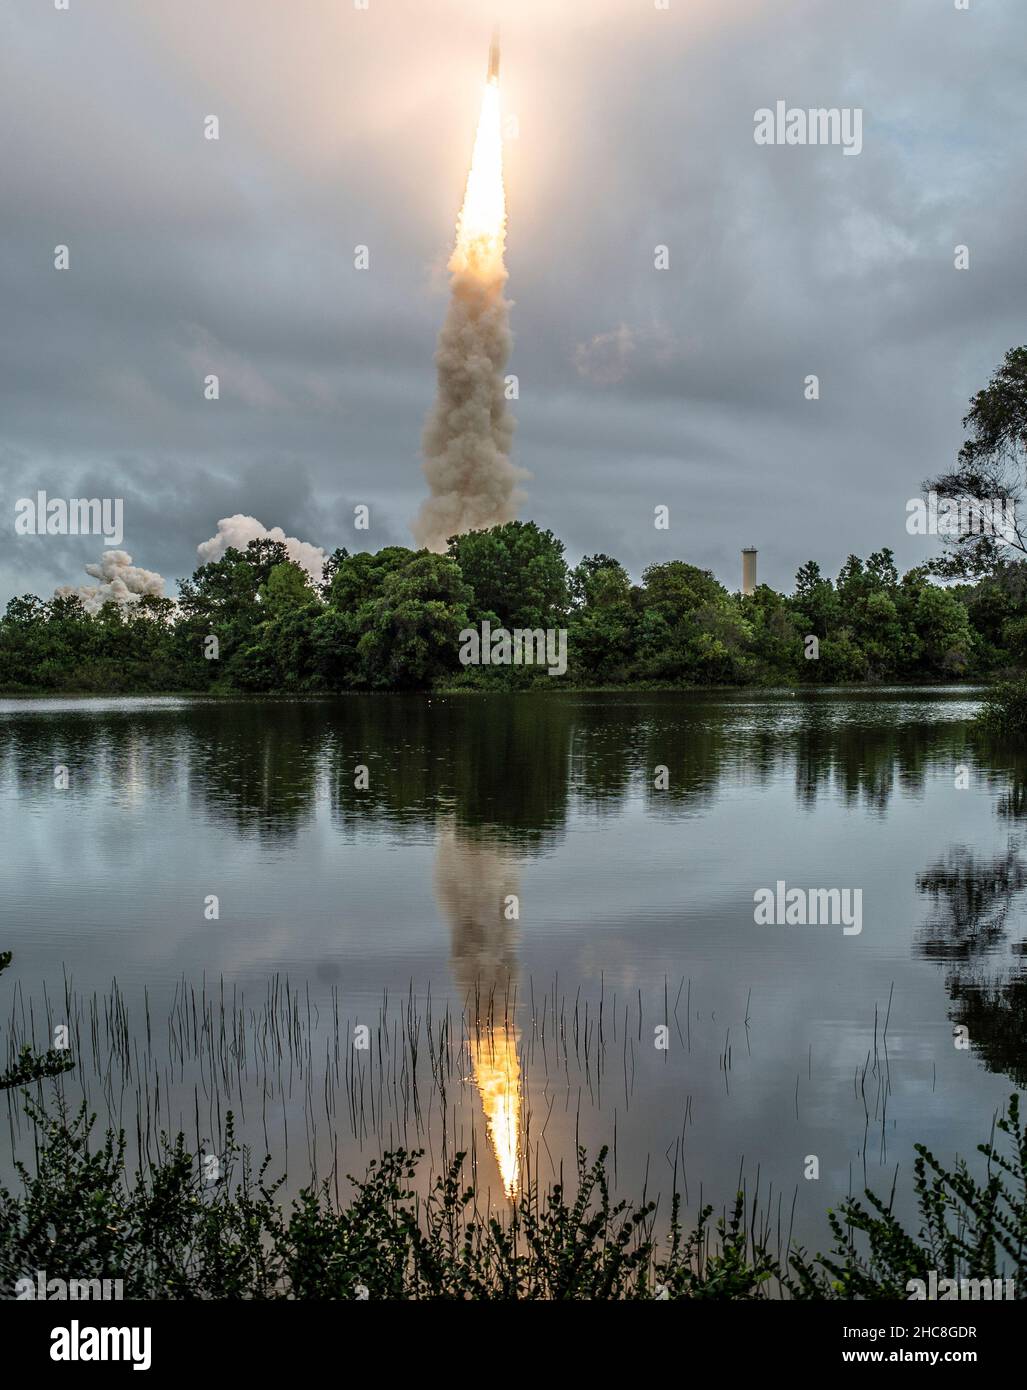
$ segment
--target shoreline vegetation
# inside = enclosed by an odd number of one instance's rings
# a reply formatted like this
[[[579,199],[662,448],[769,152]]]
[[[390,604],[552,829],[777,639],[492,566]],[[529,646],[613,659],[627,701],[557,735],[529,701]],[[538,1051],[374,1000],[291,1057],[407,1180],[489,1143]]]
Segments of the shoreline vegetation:
[[[316,1175],[287,1202],[284,1176],[272,1177],[270,1157],[255,1165],[228,1106],[213,1139],[147,1128],[133,1168],[125,1129],[109,1126],[100,1139],[86,1100],[73,1108],[56,1084],[49,1109],[43,1102],[43,1083],[78,1066],[71,1051],[41,1053],[11,1044],[0,1085],[28,1116],[33,1163],[15,1163],[19,1190],[0,1187],[0,1300],[44,1298],[47,1280],[97,1291],[120,1283],[119,1296],[131,1299],[586,1300],[1006,1300],[1027,1298],[1027,1136],[1015,1090],[978,1151],[984,1158],[982,1179],[960,1158],[949,1168],[918,1144],[911,1177],[918,1215],[911,1230],[893,1214],[899,1171],[884,1198],[869,1188],[825,1211],[823,1248],[812,1252],[793,1241],[791,1215],[743,1183],[721,1210],[703,1199],[695,1210],[682,1198],[676,1161],[670,1192],[629,1202],[612,1193],[606,1147],[592,1160],[581,1146],[548,1184],[530,1176],[496,1204],[461,1152],[426,1163],[423,1148],[389,1147],[341,1192],[337,1175]],[[116,1009],[115,1030],[125,1029],[125,1015]],[[0,953],[0,972],[10,964],[10,953]]]
[[[99,1288],[114,1279],[129,1299],[619,1300],[634,1299],[802,1300],[1023,1299],[1027,1290],[1027,1137],[1014,1092],[990,1142],[977,1145],[986,1162],[986,1180],[978,1182],[963,1159],[948,1169],[919,1144],[912,1176],[921,1224],[911,1233],[892,1215],[892,1201],[867,1190],[826,1212],[829,1252],[812,1254],[774,1233],[771,1217],[744,1188],[720,1214],[707,1202],[688,1222],[679,1190],[661,1199],[615,1200],[610,1191],[606,1148],[593,1161],[579,1148],[573,1181],[525,1187],[501,1215],[482,1207],[462,1153],[419,1195],[413,1186],[424,1152],[397,1149],[371,1161],[346,1204],[333,1197],[330,1182],[305,1187],[287,1207],[277,1196],[284,1180],[268,1178],[268,1159],[257,1169],[236,1138],[232,1113],[226,1116],[220,1175],[206,1176],[209,1156],[190,1152],[184,1135],[164,1136],[148,1166],[128,1174],[125,1135],[109,1129],[98,1145],[84,1106],[71,1115],[59,1100],[50,1112],[26,1096],[24,1105],[36,1132],[36,1171],[19,1165],[20,1194],[0,1187],[0,1299],[37,1298],[40,1274]]]
[[[154,690],[128,690],[113,692],[69,688],[56,691],[26,690],[0,690],[0,698],[30,702],[52,699],[99,700],[114,698],[144,699],[148,697],[201,701],[241,702],[255,704],[278,701],[286,703],[330,701],[341,696],[402,695],[413,697],[480,697],[492,694],[510,694],[545,697],[550,694],[575,695],[691,694],[709,696],[754,693],[767,696],[815,693],[885,694],[892,690],[947,692],[957,690],[971,690],[989,694],[1009,682],[965,678],[953,679],[834,683],[830,685],[797,684],[747,685],[649,684],[615,685],[534,684],[521,690],[488,689],[469,685],[438,685],[429,690],[387,691],[248,691],[216,688],[203,691],[184,689]]]
[[[569,570],[561,541],[531,522],[515,522],[455,538],[444,556],[392,546],[375,553],[335,550],[316,585],[279,542],[261,539],[201,566],[182,584],[179,600],[146,596],[129,608],[110,602],[89,612],[78,595],[13,598],[0,622],[0,693],[7,695],[294,695],[354,692],[669,691],[1002,681],[1022,669],[1027,657],[1027,562],[1004,560],[973,582],[939,585],[926,564],[899,575],[890,550],[847,559],[833,581],[812,561],[800,568],[791,595],[760,584],[752,595],[731,594],[712,574],[678,559],[650,566],[636,585],[615,558],[592,554]],[[494,644],[503,633],[524,634],[524,665],[494,653],[490,664],[466,664],[466,634],[487,625]],[[543,635],[561,633],[567,670],[554,676],[540,656]]]

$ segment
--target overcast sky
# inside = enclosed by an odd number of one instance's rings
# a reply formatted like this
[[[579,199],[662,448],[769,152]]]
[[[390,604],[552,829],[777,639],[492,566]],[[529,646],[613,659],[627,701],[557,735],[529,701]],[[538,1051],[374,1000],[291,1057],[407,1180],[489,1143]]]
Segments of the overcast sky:
[[[649,562],[685,557],[738,588],[742,545],[759,546],[761,579],[784,588],[807,557],[835,573],[846,554],[891,545],[903,567],[932,554],[933,542],[905,535],[905,506],[923,479],[953,462],[967,404],[1010,347],[1026,341],[1025,196],[1027,4],[1014,0],[830,0],[590,0],[368,0],[136,0],[9,0],[0,10],[3,205],[0,236],[0,505],[8,538],[0,553],[0,598],[81,581],[104,547],[96,538],[14,537],[15,501],[26,495],[124,497],[124,549],[172,582],[192,571],[219,518],[242,512],[324,548],[411,544],[409,525],[424,493],[419,434],[434,393],[433,345],[446,305],[446,266],[471,148],[493,19],[502,20],[502,101],[520,129],[506,144],[509,288],[519,382],[514,460],[532,474],[522,515],[556,531],[573,560],[598,549],[618,556],[636,577]],[[790,106],[863,108],[863,149],[756,146],[753,112],[781,100]],[[371,506],[371,532],[353,531],[355,504]],[[205,373],[220,374],[221,400],[203,400]],[[70,271],[53,270],[56,244],[70,247]],[[654,529],[653,508],[670,506],[671,530]],[[370,270],[353,269],[355,245],[370,247]],[[821,400],[804,400],[804,378],[819,375]],[[970,247],[970,271],[952,265],[958,244]],[[220,140],[203,139],[208,114],[219,116]],[[669,247],[670,269],[654,269],[656,245]]]

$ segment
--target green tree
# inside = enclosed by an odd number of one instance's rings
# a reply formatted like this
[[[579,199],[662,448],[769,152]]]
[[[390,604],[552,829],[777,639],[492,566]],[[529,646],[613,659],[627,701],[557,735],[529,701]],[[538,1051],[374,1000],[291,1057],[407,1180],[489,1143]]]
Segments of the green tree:
[[[428,689],[435,679],[458,669],[459,632],[468,626],[467,606],[471,598],[470,588],[463,580],[458,566],[451,558],[422,552],[417,554],[404,568],[387,575],[377,596],[368,600],[357,615],[362,630],[356,646],[362,682],[373,688]]]
[[[178,636],[183,655],[198,678],[217,683],[230,683],[233,656],[254,645],[256,630],[266,617],[260,595],[276,566],[290,563],[285,543],[262,538],[250,541],[245,552],[230,546],[220,559],[200,566],[190,579],[181,582],[179,603],[182,616]],[[204,642],[211,635],[217,636],[220,656],[217,661],[203,661]],[[239,658],[244,667],[247,659]]]
[[[951,678],[963,676],[970,666],[974,650],[974,637],[965,605],[951,591],[924,581],[910,585],[912,602],[910,615],[915,643],[916,662],[921,673]]]
[[[570,573],[568,586],[572,606],[569,621],[568,642],[569,660],[572,679],[619,683],[628,678],[637,654],[638,616],[633,602],[631,581],[624,567],[609,556],[599,554],[585,557]]]
[[[270,618],[278,617],[291,610],[310,604],[316,596],[305,572],[294,561],[288,560],[274,566],[270,571],[266,580],[258,590],[263,612]]]
[[[840,606],[832,581],[822,575],[819,565],[813,561],[809,561],[800,568],[796,575],[792,605],[805,629],[804,635],[813,635],[822,640],[828,637],[838,624],[840,617]]]
[[[737,680],[746,666],[746,649],[751,641],[751,629],[725,589],[712,574],[679,560],[649,566],[642,574],[643,585],[635,594],[640,626],[637,674],[645,681],[719,683]]]
[[[740,599],[741,610],[751,630],[750,647],[755,663],[755,671],[764,681],[805,675],[804,638],[810,631],[801,621],[797,611],[786,598],[762,583],[753,594]]]
[[[328,593],[329,606],[342,612],[355,613],[364,602],[378,594],[383,583],[389,575],[405,568],[417,553],[405,547],[391,546],[374,553],[364,552],[345,556],[335,567]]]
[[[549,530],[541,531],[534,522],[511,522],[483,531],[476,531],[454,538],[450,543],[448,554],[457,564],[472,593],[471,618],[475,623],[487,618],[509,629],[554,628],[564,626],[568,604],[568,578],[563,545]]]
[[[971,399],[970,409],[962,423],[969,431],[959,453],[956,469],[923,482],[923,490],[966,506],[1011,501],[1014,509],[1014,527],[1005,544],[993,535],[974,530],[942,538],[947,552],[931,565],[935,572],[949,576],[987,574],[1012,553],[1027,554],[1027,541],[1021,520],[1027,480],[1027,345],[1010,349],[988,385]]]

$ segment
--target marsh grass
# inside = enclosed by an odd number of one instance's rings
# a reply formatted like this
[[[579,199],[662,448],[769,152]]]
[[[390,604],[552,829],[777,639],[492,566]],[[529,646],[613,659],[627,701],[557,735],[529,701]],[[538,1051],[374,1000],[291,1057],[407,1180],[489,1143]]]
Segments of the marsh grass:
[[[913,1185],[921,1224],[909,1231],[894,1214],[895,1195],[848,1197],[824,1218],[829,1253],[809,1255],[795,1244],[780,1196],[738,1180],[735,1198],[718,1210],[702,1199],[692,1208],[684,1162],[687,1101],[681,1137],[669,1153],[669,1192],[616,1201],[616,1138],[592,1160],[577,1143],[568,1165],[549,1151],[545,1128],[559,1091],[570,1114],[586,1094],[597,1110],[611,1091],[630,1108],[641,1039],[653,1021],[675,1028],[684,1051],[693,1047],[692,982],[665,988],[650,1018],[640,993],[566,996],[555,979],[545,992],[471,988],[461,1007],[413,994],[381,997],[366,1052],[352,1047],[354,1020],[343,1017],[336,989],[325,1008],[277,975],[253,1004],[238,990],[179,983],[171,1007],[157,1020],[145,993],[134,1017],[116,982],[106,994],[80,997],[66,979],[63,998],[32,1001],[16,987],[8,1034],[8,1113],[16,1190],[0,1189],[0,1297],[11,1297],[15,1280],[38,1269],[75,1278],[123,1279],[126,1298],[604,1299],[903,1298],[913,1277],[1013,1278],[1027,1288],[1027,1144],[1015,1094],[996,1128],[1007,1145],[980,1145],[988,1169],[980,1183],[964,1162],[946,1170],[926,1149],[918,1149]],[[463,1147],[453,1118],[462,1104],[475,1108],[472,1055],[508,1039],[516,1018],[521,1022],[523,1180],[515,1196],[496,1198],[472,1145]],[[276,1160],[254,1161],[238,1134],[262,1135],[265,1154],[276,1122],[299,1127],[308,1181],[271,1175]],[[857,1082],[869,1129],[871,1110],[883,1114],[891,1084],[886,1048],[892,1000]],[[70,1021],[72,1072],[63,1053],[52,1071],[37,1048],[58,1017]],[[727,1084],[735,1044],[730,1029],[710,1037]],[[369,1148],[362,1177],[339,1172],[339,1149]],[[535,1100],[527,1076],[540,1071],[546,1094]],[[751,990],[742,1029],[749,1050]]]
[[[157,1160],[128,1175],[125,1136],[109,1130],[99,1144],[92,1142],[92,1122],[83,1108],[70,1116],[59,1097],[49,1113],[29,1099],[26,1111],[37,1137],[35,1170],[19,1164],[20,1193],[0,1189],[0,1290],[12,1298],[16,1280],[39,1269],[83,1279],[122,1279],[125,1297],[149,1299],[602,1300],[907,1298],[907,1280],[928,1275],[1013,1278],[1022,1298],[1027,1230],[1027,1144],[1015,1094],[997,1126],[1007,1145],[983,1144],[988,1173],[980,1183],[963,1162],[948,1171],[921,1148],[915,1184],[923,1226],[911,1234],[894,1219],[890,1202],[868,1192],[827,1217],[835,1248],[827,1257],[789,1248],[783,1259],[770,1251],[767,1225],[748,1210],[744,1192],[718,1218],[704,1205],[686,1233],[680,1194],[672,1191],[669,1233],[662,1241],[656,1233],[657,1200],[612,1201],[604,1149],[592,1163],[580,1149],[572,1183],[525,1187],[504,1217],[480,1210],[474,1185],[463,1180],[465,1154],[458,1154],[422,1197],[410,1185],[423,1155],[399,1149],[371,1162],[346,1203],[338,1204],[328,1182],[304,1188],[287,1206],[280,1198],[280,1181],[268,1180],[268,1162],[254,1170],[227,1117],[223,1168],[215,1182],[204,1181],[202,1157],[190,1153],[184,1136],[160,1136]]]

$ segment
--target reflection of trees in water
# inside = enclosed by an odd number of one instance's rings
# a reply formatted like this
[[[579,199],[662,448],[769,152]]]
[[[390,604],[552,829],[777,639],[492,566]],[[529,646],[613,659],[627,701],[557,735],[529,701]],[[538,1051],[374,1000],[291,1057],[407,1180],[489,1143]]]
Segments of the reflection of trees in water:
[[[959,971],[948,982],[949,993],[957,1005],[953,1021],[967,1028],[972,1048],[990,1071],[1007,1075],[1019,1087],[1027,1086],[1027,979],[1022,973],[996,982],[975,977],[966,982]]]
[[[979,731],[975,740],[980,761],[984,766],[987,783],[999,793],[995,811],[1001,819],[1014,822],[1027,818],[1027,746],[1022,739],[1009,739]]]
[[[256,832],[265,838],[287,838],[295,834],[315,814],[321,720],[315,706],[299,702],[280,702],[270,708],[256,704],[208,704],[198,707],[197,717],[188,719],[189,736],[186,751],[190,797],[199,802],[213,819],[231,822],[239,832]]]
[[[332,701],[276,705],[270,730],[260,728],[268,707],[235,705],[215,711],[190,743],[211,738],[213,754],[193,761],[199,774],[221,778],[210,804],[215,813],[262,819],[281,805],[285,829],[291,827],[323,774],[335,822],[352,834],[377,823],[432,832],[439,814],[450,816],[461,830],[481,830],[524,854],[539,850],[560,837],[572,807],[615,814],[630,797],[642,796],[651,814],[673,814],[709,806],[727,778],[762,786],[792,768],[798,801],[808,806],[827,794],[883,810],[897,787],[918,792],[931,768],[972,760],[961,723],[871,725],[838,719],[837,706],[805,700],[744,707],[714,698],[664,697],[613,698],[541,696],[397,697],[356,696]],[[653,787],[657,766],[670,770],[667,788]],[[249,773],[228,778],[225,770],[249,759]],[[368,787],[354,786],[357,766],[368,767]],[[238,733],[230,727],[243,712]]]
[[[917,876],[917,889],[931,899],[931,914],[918,936],[918,951],[927,958],[946,963],[945,985],[953,1005],[952,1022],[966,1027],[972,1049],[991,1071],[1004,1073],[1020,1085],[1027,1083],[1027,1041],[1023,1029],[1027,1016],[1027,982],[1021,966],[1001,965],[997,959],[1003,948],[1022,955],[1022,942],[1010,942],[1011,931],[1020,924],[1018,897],[1027,889],[1027,863],[1011,845],[1004,855],[982,858],[966,847],[956,847],[942,860]]]
[[[337,703],[327,736],[333,813],[339,823],[354,830],[367,826],[368,820],[432,828],[439,814],[451,815],[462,829],[484,828],[497,838],[526,851],[546,844],[561,830],[567,818],[570,723],[565,712],[543,698],[531,699],[458,697],[389,699],[370,697]],[[367,765],[370,784],[365,791],[354,788],[353,767]]]
[[[882,727],[830,722],[822,712],[813,714],[795,734],[796,794],[803,807],[811,810],[820,796],[831,792],[851,806],[861,802],[874,811],[884,812],[898,786],[907,794],[922,794],[928,772],[939,764],[950,767],[957,761],[970,758],[962,725],[886,725]]]
[[[18,714],[0,720],[0,777],[9,778],[20,795],[52,791],[55,767],[67,766],[70,776],[67,794],[80,797],[98,789],[112,787],[120,791],[161,790],[173,786],[178,775],[185,730],[171,712],[146,718],[114,711],[98,712],[81,710],[53,716],[44,713]]]
[[[961,721],[914,722],[907,706],[817,696],[728,698],[713,694],[568,696],[547,694],[519,696],[353,696],[328,700],[234,701],[38,716],[14,714],[0,722],[0,764],[27,791],[45,788],[58,761],[72,767],[72,797],[109,784],[160,790],[186,779],[190,799],[206,816],[246,833],[289,838],[311,819],[320,796],[326,798],[336,825],[350,835],[378,826],[421,830],[432,837],[439,815],[451,816],[461,831],[481,830],[521,853],[532,853],[558,841],[573,807],[615,815],[630,798],[642,799],[651,815],[674,815],[708,808],[724,781],[758,786],[792,774],[798,803],[809,808],[823,795],[881,810],[899,788],[916,794],[932,770],[970,762],[977,778],[998,779],[1010,765],[994,750],[979,764]],[[1020,757],[1007,814],[1018,815],[1027,799],[1027,759]],[[653,786],[657,766],[669,769],[667,788]],[[368,767],[368,787],[354,786],[357,766]]]
[[[1011,846],[1004,855],[981,859],[965,846],[950,850],[948,857],[917,876],[917,890],[931,898],[934,913],[920,933],[919,950],[927,957],[946,960],[970,960],[992,951],[1005,939],[1007,922],[1015,896],[1027,888],[1027,865]]]

